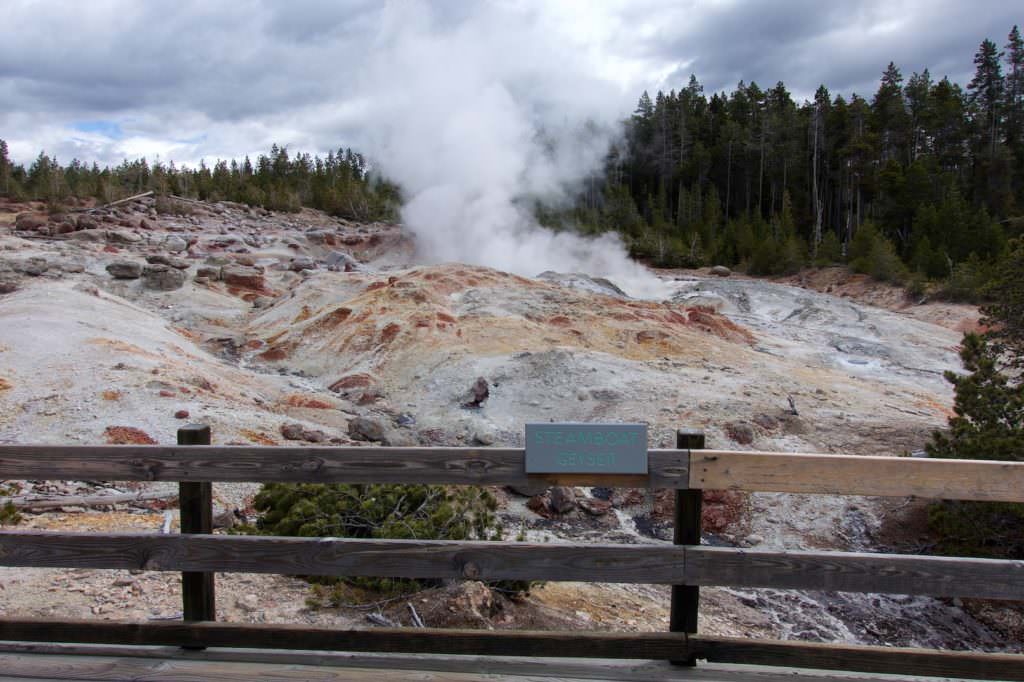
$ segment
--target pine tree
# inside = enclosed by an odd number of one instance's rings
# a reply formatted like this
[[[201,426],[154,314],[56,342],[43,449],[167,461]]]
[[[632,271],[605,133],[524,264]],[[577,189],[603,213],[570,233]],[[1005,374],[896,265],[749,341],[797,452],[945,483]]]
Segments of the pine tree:
[[[989,327],[988,337],[993,343],[994,347],[1006,363],[1015,368],[1024,368],[1024,238],[1018,238],[1010,242],[1004,255],[998,262],[991,282],[987,288],[986,293],[992,302],[982,307],[982,323]]]
[[[991,157],[995,156],[998,129],[1000,120],[1000,106],[1005,85],[1000,61],[1002,54],[991,40],[985,38],[974,58],[975,74],[967,89],[969,93],[968,100],[976,109],[979,128],[987,129],[987,136]]]
[[[9,197],[12,171],[7,142],[0,138],[0,191],[4,196]]]

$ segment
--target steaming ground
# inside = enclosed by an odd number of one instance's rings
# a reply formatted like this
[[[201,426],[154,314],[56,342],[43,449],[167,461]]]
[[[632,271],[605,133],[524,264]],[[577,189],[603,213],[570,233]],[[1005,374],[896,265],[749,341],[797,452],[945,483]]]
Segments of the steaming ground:
[[[959,332],[926,321],[795,287],[755,280],[644,272],[668,293],[649,299],[627,297],[624,280],[605,281],[569,268],[534,279],[487,267],[457,264],[413,265],[410,236],[392,225],[352,225],[312,211],[280,216],[229,204],[196,207],[191,216],[160,216],[144,201],[102,217],[102,227],[55,235],[7,232],[0,237],[0,280],[14,292],[0,295],[0,442],[98,443],[125,437],[173,444],[180,410],[212,426],[215,443],[284,443],[289,438],[345,444],[367,436],[394,444],[497,445],[521,443],[526,421],[647,421],[654,445],[671,445],[676,427],[702,428],[711,447],[892,455],[921,448],[931,430],[944,425],[952,397],[938,372],[955,366]],[[914,598],[756,590],[705,590],[701,628],[714,633],[858,642],[1011,649],[1019,646],[985,609]],[[915,503],[857,498],[761,494],[713,501],[707,542],[750,546],[873,550],[891,546],[887,526],[905,526]],[[423,597],[446,606],[424,616],[431,625],[664,629],[668,590],[650,586],[591,586],[551,583],[523,601],[489,612],[469,586]],[[145,618],[173,617],[179,610],[173,576],[21,570],[0,572],[8,614]],[[501,492],[501,513],[510,533],[551,541],[666,542],[669,534],[664,499],[595,488],[571,492],[563,513],[554,513],[513,492]],[[365,625],[360,610],[308,608],[302,583],[282,576],[220,577],[222,618],[250,621],[282,620],[339,625]],[[164,517],[160,506],[141,504],[104,514],[76,508],[31,517],[31,527],[158,529]],[[114,280],[105,269],[112,262],[142,262],[144,256],[172,259],[187,274],[180,289],[148,289],[144,279]],[[216,485],[218,510],[246,509],[256,486]],[[491,394],[479,410],[461,407],[476,377],[488,379]],[[26,482],[25,493],[95,492],[95,482],[68,482],[49,489]],[[909,529],[903,548],[922,541]]]

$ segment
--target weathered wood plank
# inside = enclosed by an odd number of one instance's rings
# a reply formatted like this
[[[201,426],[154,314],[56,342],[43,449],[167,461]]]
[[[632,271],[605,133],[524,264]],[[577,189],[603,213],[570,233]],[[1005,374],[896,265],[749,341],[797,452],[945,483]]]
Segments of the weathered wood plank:
[[[572,476],[526,475],[523,449],[493,448],[293,447],[224,446],[92,446],[0,445],[0,480],[71,479],[236,482],[286,481],[290,482],[398,483],[507,485],[526,486],[530,484],[603,485],[670,488],[685,488],[688,483],[688,453],[684,450],[651,450],[649,456],[650,476],[632,475],[580,474]]]
[[[9,531],[0,533],[0,565],[11,566],[276,573],[286,574],[426,578],[471,578],[485,580],[539,580],[766,587],[1024,600],[1024,561],[837,552],[796,552],[662,545],[509,543],[464,541],[377,540],[246,536],[67,533],[40,531]]]
[[[380,670],[356,668],[324,668],[307,665],[266,664],[234,661],[209,661],[75,656],[71,657],[35,654],[15,655],[0,655],[0,668],[5,679],[46,680],[47,682],[61,680],[77,680],[123,682],[247,682],[255,680],[267,682],[377,682],[384,678],[398,682],[475,682],[481,679],[478,675],[466,672],[432,672],[412,670]],[[557,677],[535,677],[536,682],[559,682]],[[494,676],[493,682],[523,679],[518,677]]]
[[[1024,655],[941,651],[917,649],[756,640],[707,636],[690,637],[689,644],[697,658],[715,662],[876,673],[950,677],[966,679],[1024,680]]]
[[[180,529],[182,534],[211,534],[213,530],[212,511],[212,482],[179,482]],[[183,572],[181,580],[182,584],[183,617],[185,621],[216,620],[215,576],[213,572]],[[178,430],[177,437],[178,446],[209,446],[211,442],[211,428],[206,424],[188,424]]]
[[[386,628],[367,630],[339,630],[282,625],[239,625],[213,622],[123,623],[104,621],[51,621],[29,619],[0,621],[0,641],[60,641],[81,643],[191,646],[344,651],[421,653],[484,656],[509,656],[675,660],[691,655],[713,662],[876,673],[944,676],[974,679],[1024,680],[1024,655],[933,651],[917,649],[819,644],[686,635],[682,633],[637,633],[490,631]]]
[[[912,682],[906,677],[803,672],[796,676],[794,669],[708,664],[683,670],[660,661],[626,662],[604,659],[538,659],[453,656],[403,656],[348,655],[342,664],[323,664],[324,654],[266,652],[267,661],[235,660],[231,650],[219,650],[227,656],[182,659],[178,657],[138,657],[128,652],[119,656],[90,653],[83,655],[25,654],[0,654],[0,668],[7,678],[39,680],[111,680],[141,682],[207,682],[220,680],[238,682],[257,680],[264,682],[367,682],[385,679],[400,682],[467,682],[485,679],[491,682],[575,682],[584,680],[666,682],[690,680],[720,682]]]
[[[51,641],[102,644],[120,644],[343,651],[399,653],[421,653],[496,656],[530,656],[576,658],[656,659],[663,660],[685,655],[687,651],[686,635],[682,633],[631,633],[498,631],[419,628],[378,628],[367,630],[346,630],[286,625],[245,625],[214,622],[183,622],[129,623],[105,621],[55,621],[35,619],[0,620],[0,640],[17,641]]]
[[[531,658],[496,656],[401,654],[287,650],[269,651],[242,648],[234,649],[213,648],[198,651],[165,646],[135,645],[50,644],[29,642],[0,642],[0,655],[58,656],[66,660],[74,656],[77,660],[141,658],[170,663],[180,661],[257,663],[272,666],[310,666],[374,670],[381,679],[388,671],[412,671],[455,672],[491,676],[506,675],[518,680],[526,677],[531,681],[539,677],[554,675],[558,680],[577,679],[620,681],[675,682],[679,680],[712,680],[719,682],[730,679],[729,674],[737,675],[736,679],[764,682],[795,682],[791,670],[749,666],[739,667],[727,664],[704,664],[701,669],[689,669],[684,672],[664,661],[625,659],[593,659]],[[805,672],[796,682],[837,682],[837,676],[831,672],[820,675]],[[877,676],[843,676],[839,682],[878,682],[884,678]],[[904,679],[886,682],[908,682]]]
[[[269,675],[279,666],[309,666],[373,670],[380,680],[392,671],[441,672],[468,673],[491,680],[504,675],[516,680],[554,677],[559,680],[576,679],[612,681],[678,682],[684,680],[763,682],[911,682],[905,677],[893,677],[884,675],[802,671],[797,675],[795,669],[715,663],[702,663],[699,668],[681,669],[664,661],[625,659],[578,659],[495,656],[355,653],[349,652],[265,650],[216,648],[198,651],[165,646],[127,645],[51,644],[0,642],[0,654],[73,657],[77,660],[139,658],[154,659],[168,664],[180,661],[265,664]],[[169,665],[164,670],[174,670],[167,677],[178,680],[174,675],[180,670]],[[262,676],[235,679],[267,679]],[[287,680],[294,682],[294,672]]]
[[[917,458],[723,451],[707,450],[693,453],[689,481],[690,488],[826,494],[894,496],[915,496],[927,498],[1024,502],[1024,462],[1011,462],[980,460],[952,460]]]
[[[951,597],[958,596],[1024,601],[1024,561],[846,552],[802,551],[770,551],[700,546],[686,548],[685,571],[687,584],[744,587],[914,594]]]
[[[541,580],[671,584],[684,578],[684,548],[668,546],[602,544],[549,544],[454,541],[380,540],[210,535],[187,535],[64,533],[40,531],[12,531],[0,533],[0,565],[11,566],[273,573],[300,575],[335,575],[422,578],[470,578],[484,580]]]

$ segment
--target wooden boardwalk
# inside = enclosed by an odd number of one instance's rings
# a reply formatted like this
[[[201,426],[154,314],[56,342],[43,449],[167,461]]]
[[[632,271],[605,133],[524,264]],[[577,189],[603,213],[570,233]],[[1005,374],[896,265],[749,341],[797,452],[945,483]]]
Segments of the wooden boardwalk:
[[[189,682],[258,680],[270,682],[367,682],[374,679],[401,682],[468,682],[475,679],[497,682],[617,681],[638,680],[653,682],[692,680],[707,682],[734,682],[742,680],[757,682],[908,682],[951,678],[891,676],[702,663],[698,668],[677,667],[665,662],[642,660],[613,660],[453,656],[360,654],[210,649],[203,651],[187,651],[173,647],[34,645],[0,643],[0,679],[23,680],[90,680],[148,682]]]
[[[699,589],[711,585],[963,597],[1024,601],[1024,561],[847,552],[768,550],[701,546],[701,491],[711,489],[1024,502],[1024,462],[948,460],[706,450],[702,434],[679,430],[675,450],[650,450],[648,475],[582,474],[571,476],[527,475],[522,449],[210,446],[210,428],[193,424],[179,430],[179,446],[108,446],[0,445],[0,479],[178,481],[182,535],[0,531],[0,566],[159,570],[182,572],[183,620],[140,623],[89,620],[0,619],[0,679],[73,680],[721,680],[897,680],[890,675],[947,675],[959,679],[1024,680],[1024,655],[723,637],[697,632]],[[674,540],[672,545],[559,544],[212,535],[211,483],[220,481],[283,481],[473,485],[591,484],[675,489]],[[255,572],[313,575],[493,580],[571,580],[672,585],[669,632],[492,631],[427,628],[378,628],[351,630],[290,625],[215,622],[215,572]]]

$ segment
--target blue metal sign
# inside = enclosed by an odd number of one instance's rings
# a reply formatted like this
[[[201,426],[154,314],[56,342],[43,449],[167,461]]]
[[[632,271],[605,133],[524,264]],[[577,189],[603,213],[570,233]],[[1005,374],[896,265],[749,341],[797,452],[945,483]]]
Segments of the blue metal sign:
[[[526,424],[526,473],[583,473],[648,474],[647,439],[647,426],[643,424],[546,423],[545,423]]]

